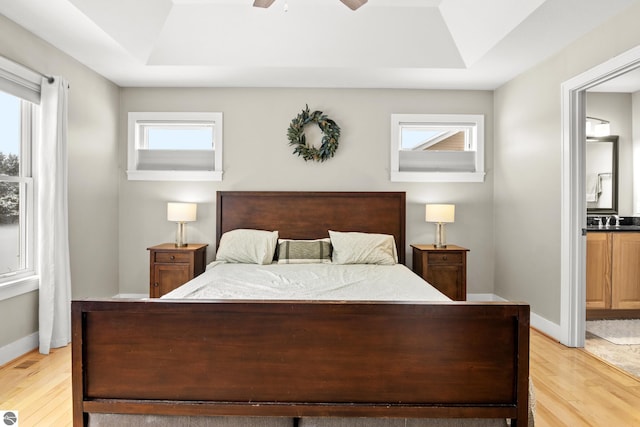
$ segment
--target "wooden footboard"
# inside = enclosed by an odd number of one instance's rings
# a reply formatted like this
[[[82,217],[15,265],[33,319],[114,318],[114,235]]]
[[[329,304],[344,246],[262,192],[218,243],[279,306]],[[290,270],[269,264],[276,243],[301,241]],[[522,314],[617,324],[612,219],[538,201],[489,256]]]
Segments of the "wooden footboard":
[[[101,413],[198,415],[383,417],[458,418],[511,418],[514,425],[527,426],[527,408],[529,359],[529,306],[524,304],[455,302],[435,303],[228,301],[168,301],[86,300],[72,302],[73,354],[73,398],[74,426],[87,425],[87,413]]]

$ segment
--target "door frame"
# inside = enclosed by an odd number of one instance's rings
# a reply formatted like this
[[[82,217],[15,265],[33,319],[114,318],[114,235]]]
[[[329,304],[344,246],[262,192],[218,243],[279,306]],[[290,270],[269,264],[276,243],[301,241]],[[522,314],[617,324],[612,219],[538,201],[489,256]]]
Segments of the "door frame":
[[[566,81],[561,86],[562,160],[561,175],[561,305],[560,341],[567,346],[583,348],[585,339],[586,307],[586,238],[581,234],[586,225],[585,158],[585,94],[586,90],[606,81],[626,73],[640,66],[640,45],[639,45]]]

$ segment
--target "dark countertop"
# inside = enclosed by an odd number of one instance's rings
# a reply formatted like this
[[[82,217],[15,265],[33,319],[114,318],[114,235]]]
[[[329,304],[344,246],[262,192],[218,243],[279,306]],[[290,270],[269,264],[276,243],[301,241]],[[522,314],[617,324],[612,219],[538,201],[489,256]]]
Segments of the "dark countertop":
[[[614,220],[613,215],[589,215],[587,218],[587,223],[586,230],[590,232],[636,232],[640,231],[640,217],[619,217],[619,221],[620,225],[616,226],[610,225],[612,226],[607,227],[603,224],[606,224],[606,219],[610,217],[611,223],[615,223]],[[602,226],[597,226],[597,218],[601,218]]]
[[[585,228],[589,232],[640,232],[640,225],[629,225],[611,226],[607,227],[603,226],[601,227],[590,225]]]

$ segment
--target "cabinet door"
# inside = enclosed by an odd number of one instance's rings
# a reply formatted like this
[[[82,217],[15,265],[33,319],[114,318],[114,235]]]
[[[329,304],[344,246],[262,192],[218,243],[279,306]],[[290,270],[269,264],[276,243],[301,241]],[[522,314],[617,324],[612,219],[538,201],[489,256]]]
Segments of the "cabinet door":
[[[154,276],[155,282],[153,285],[153,293],[152,297],[159,297],[169,292],[190,280],[189,264],[154,264]]]
[[[612,248],[613,252],[612,277],[612,308],[617,309],[640,309],[640,233],[630,232],[623,233],[614,233]]]
[[[430,265],[425,279],[441,292],[453,300],[463,300],[466,298],[460,294],[463,287],[463,276],[462,267],[459,265],[448,265],[444,264],[440,265]]]
[[[602,232],[587,233],[586,262],[586,309],[611,309],[611,233]]]

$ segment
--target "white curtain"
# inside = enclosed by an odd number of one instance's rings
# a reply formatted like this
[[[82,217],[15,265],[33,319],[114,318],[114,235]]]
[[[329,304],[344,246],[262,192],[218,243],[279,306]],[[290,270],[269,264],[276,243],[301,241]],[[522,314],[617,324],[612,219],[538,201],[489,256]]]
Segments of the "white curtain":
[[[71,316],[70,312],[71,290],[68,233],[67,168],[67,120],[68,82],[56,76],[52,84],[44,77],[41,90],[40,135],[36,140],[34,170],[36,185],[37,231],[37,250],[36,261],[40,279],[39,302],[39,352],[48,355],[50,348],[66,346],[71,340]]]

